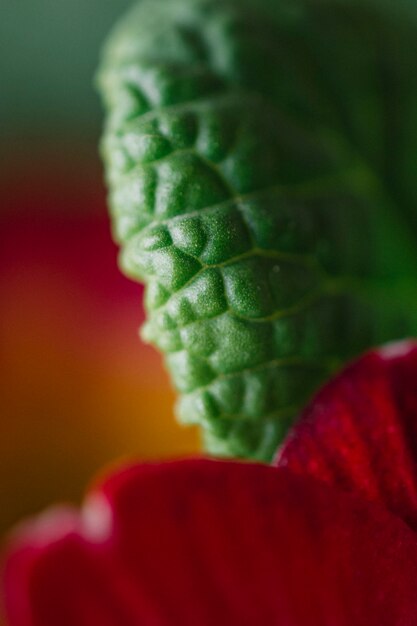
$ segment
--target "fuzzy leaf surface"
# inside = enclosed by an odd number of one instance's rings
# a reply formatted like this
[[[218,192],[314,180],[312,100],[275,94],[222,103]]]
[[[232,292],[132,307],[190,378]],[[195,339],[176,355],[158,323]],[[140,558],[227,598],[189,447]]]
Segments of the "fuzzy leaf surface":
[[[108,115],[103,144],[115,236],[122,246],[121,265],[127,274],[146,284],[147,321],[141,335],[163,352],[174,384],[180,393],[177,413],[183,422],[202,424],[208,449],[213,453],[269,460],[303,403],[340,363],[371,345],[417,333],[416,186],[414,182],[417,151],[417,11],[408,5],[350,1],[208,0],[143,0],[121,21],[107,44],[98,79]]]

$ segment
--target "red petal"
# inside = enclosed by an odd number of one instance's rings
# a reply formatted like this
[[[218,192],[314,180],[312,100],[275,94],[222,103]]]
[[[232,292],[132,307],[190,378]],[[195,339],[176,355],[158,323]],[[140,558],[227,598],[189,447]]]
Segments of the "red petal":
[[[417,342],[406,341],[390,345],[366,355],[350,366],[319,392],[296,425],[280,453],[276,465],[287,467],[296,472],[313,476],[341,489],[357,493],[370,500],[379,502],[404,519],[413,529],[417,529]]]
[[[313,626],[408,626],[417,622],[417,536],[402,522],[382,508],[337,492],[317,481],[296,476],[284,469],[224,462],[188,461],[163,465],[136,466],[112,475],[88,501],[78,517],[54,513],[23,532],[10,549],[5,571],[6,602],[11,626]]]

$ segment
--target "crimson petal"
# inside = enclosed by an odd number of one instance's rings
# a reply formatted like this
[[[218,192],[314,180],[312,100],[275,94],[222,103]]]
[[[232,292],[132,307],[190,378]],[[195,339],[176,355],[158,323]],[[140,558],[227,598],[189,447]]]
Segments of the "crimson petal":
[[[338,492],[315,480],[294,475],[287,470],[255,465],[200,460],[130,467],[112,475],[89,496],[79,515],[69,511],[53,512],[22,530],[10,545],[4,575],[9,626],[258,626],[262,624],[284,626],[406,626],[417,621],[417,537],[406,525],[383,508]]]
[[[381,503],[417,530],[417,342],[404,341],[370,352],[351,365],[321,390],[306,409],[281,450],[275,464],[287,467],[297,473],[308,474],[338,488],[359,494],[370,500]]]

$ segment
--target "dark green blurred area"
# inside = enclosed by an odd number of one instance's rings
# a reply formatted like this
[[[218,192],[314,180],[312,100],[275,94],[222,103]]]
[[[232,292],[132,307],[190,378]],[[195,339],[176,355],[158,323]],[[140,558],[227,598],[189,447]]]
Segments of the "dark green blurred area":
[[[93,85],[93,78],[101,45],[114,20],[130,4],[129,0],[2,0],[0,4],[0,40],[1,44],[0,67],[1,84],[0,105],[0,131],[1,139],[25,141],[39,138],[56,139],[68,136],[95,141],[100,129],[101,110]]]

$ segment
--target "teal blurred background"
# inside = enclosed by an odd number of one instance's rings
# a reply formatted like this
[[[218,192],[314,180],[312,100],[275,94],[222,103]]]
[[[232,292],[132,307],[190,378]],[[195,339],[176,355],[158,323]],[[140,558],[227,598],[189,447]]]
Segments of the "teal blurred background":
[[[0,67],[1,84],[0,113],[2,139],[6,138],[10,140],[61,136],[78,137],[83,139],[96,137],[100,127],[100,107],[92,83],[101,44],[115,18],[130,4],[128,0],[2,0],[0,4],[0,38],[1,44]]]

